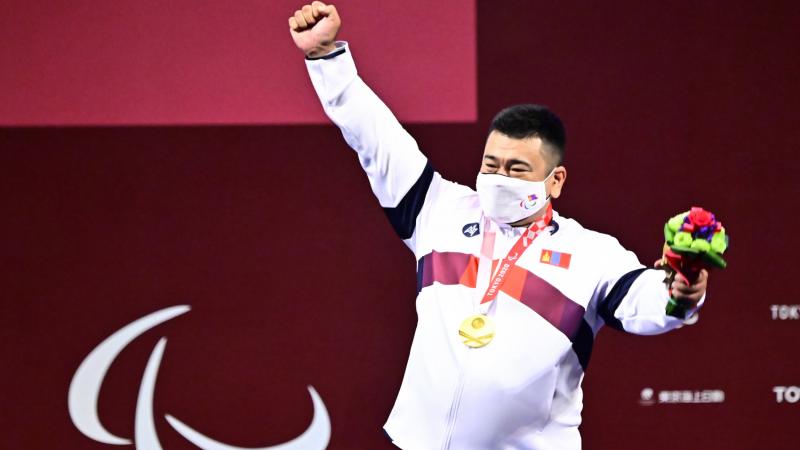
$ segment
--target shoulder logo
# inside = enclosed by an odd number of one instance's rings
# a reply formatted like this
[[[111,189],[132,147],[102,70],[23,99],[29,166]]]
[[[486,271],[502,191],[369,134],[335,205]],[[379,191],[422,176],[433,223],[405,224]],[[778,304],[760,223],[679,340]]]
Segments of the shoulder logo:
[[[465,225],[462,229],[462,233],[467,237],[473,237],[479,234],[480,234],[480,227],[479,223],[475,222],[476,223],[470,223]]]
[[[571,261],[571,254],[567,253],[558,252],[544,249],[541,253],[540,259],[540,263],[542,263],[567,269],[568,269]]]

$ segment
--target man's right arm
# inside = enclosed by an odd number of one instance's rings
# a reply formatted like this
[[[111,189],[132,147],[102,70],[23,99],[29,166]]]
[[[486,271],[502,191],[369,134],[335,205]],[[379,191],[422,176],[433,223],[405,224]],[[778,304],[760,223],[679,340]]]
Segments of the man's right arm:
[[[338,15],[332,6],[326,6],[328,15],[315,18],[317,25],[307,23],[306,28],[292,27],[292,33],[296,43],[306,54],[306,64],[313,85],[328,116],[341,130],[347,143],[357,152],[360,163],[368,176],[371,187],[398,234],[413,250],[418,219],[430,205],[425,205],[426,197],[429,203],[439,189],[444,187],[440,176],[433,171],[424,155],[420,152],[416,142],[403,128],[389,109],[359,77],[348,44],[340,42],[327,46],[313,39],[297,40],[305,32],[312,32],[316,26],[322,26],[322,35],[326,40],[337,34],[324,28],[326,19],[339,21]],[[313,54],[306,49],[315,49]]]

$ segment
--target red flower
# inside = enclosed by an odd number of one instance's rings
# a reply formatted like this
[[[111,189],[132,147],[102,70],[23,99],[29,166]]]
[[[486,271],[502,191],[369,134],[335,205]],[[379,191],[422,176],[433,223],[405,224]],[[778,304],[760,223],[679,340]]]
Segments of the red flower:
[[[713,214],[699,207],[692,207],[688,216],[691,223],[699,227],[702,227],[710,225],[714,222]]]

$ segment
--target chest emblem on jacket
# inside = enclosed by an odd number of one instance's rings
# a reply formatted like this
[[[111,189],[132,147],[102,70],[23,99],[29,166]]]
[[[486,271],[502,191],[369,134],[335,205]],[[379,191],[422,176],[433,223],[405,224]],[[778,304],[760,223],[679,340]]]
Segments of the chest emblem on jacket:
[[[480,232],[480,227],[479,223],[475,222],[476,223],[470,223],[465,225],[462,229],[462,233],[467,237],[473,237],[479,234]]]
[[[540,263],[542,263],[567,269],[569,268],[570,263],[572,254],[566,253],[558,252],[550,250],[543,249],[541,253],[540,259]]]

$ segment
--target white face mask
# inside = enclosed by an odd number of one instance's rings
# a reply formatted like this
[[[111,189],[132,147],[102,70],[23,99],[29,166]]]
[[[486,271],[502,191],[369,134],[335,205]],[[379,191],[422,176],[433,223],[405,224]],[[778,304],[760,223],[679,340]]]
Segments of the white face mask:
[[[482,209],[487,216],[496,221],[503,223],[513,223],[529,217],[545,206],[549,199],[546,193],[545,181],[553,175],[555,168],[543,181],[528,181],[497,174],[491,174],[479,173],[476,182],[476,188]]]

